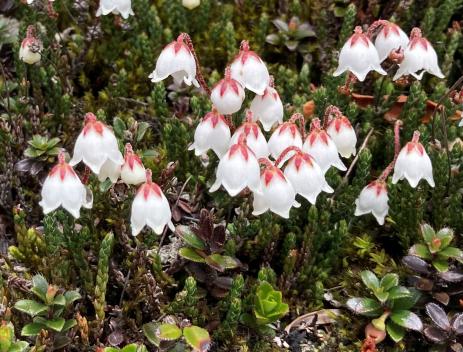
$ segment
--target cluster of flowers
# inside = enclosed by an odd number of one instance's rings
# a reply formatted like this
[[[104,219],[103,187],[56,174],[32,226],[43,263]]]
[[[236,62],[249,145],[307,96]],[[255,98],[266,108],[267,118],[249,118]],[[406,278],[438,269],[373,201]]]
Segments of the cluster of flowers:
[[[100,121],[98,121],[93,113],[87,113],[85,117],[85,124],[75,143],[73,156],[69,163],[65,162],[64,152],[60,152],[58,163],[50,172],[43,185],[41,205],[45,215],[61,206],[75,217],[79,219],[81,207],[92,208],[93,198],[91,192],[82,182],[74,171],[72,167],[82,161],[87,168],[97,175],[100,181],[104,181],[108,178],[114,183],[120,178],[128,185],[137,185],[142,183],[133,201],[131,211],[131,226],[133,235],[137,236],[146,224],[157,234],[161,234],[166,224],[173,230],[173,225],[171,221],[171,210],[167,199],[158,185],[152,181],[151,170],[145,170],[141,160],[133,151],[130,144],[125,145],[125,153],[124,158],[119,150],[116,137],[110,128]]]
[[[440,78],[444,77],[438,65],[437,54],[429,41],[423,37],[420,28],[413,28],[410,35],[410,39],[400,27],[395,24],[385,20],[378,20],[371,25],[366,33],[363,33],[362,29],[359,25],[355,28],[354,33],[342,47],[339,57],[339,63],[338,68],[334,71],[334,76],[338,76],[346,71],[350,71],[359,81],[363,81],[370,70],[374,70],[382,75],[387,75],[381,66],[381,63],[388,58],[397,63],[399,67],[392,80],[396,80],[405,75],[411,75],[420,80],[426,71]],[[377,32],[374,45],[371,40],[376,31]]]

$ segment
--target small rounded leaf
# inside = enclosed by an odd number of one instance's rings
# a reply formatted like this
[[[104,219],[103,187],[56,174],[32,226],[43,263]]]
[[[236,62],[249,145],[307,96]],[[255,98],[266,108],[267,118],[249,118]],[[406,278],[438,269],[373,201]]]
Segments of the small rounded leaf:
[[[159,339],[164,340],[170,341],[175,340],[181,337],[182,333],[181,329],[176,325],[174,324],[161,324],[158,328],[156,334]]]
[[[211,340],[208,331],[202,328],[195,326],[192,326],[183,328],[183,335],[187,343],[196,351],[201,352],[205,352],[209,350],[211,344]]]
[[[426,306],[426,311],[428,315],[432,320],[439,328],[443,330],[448,331],[451,329],[450,323],[448,319],[447,315],[443,309],[438,305],[434,303],[428,303]]]
[[[379,316],[382,312],[382,308],[380,304],[376,300],[368,298],[352,298],[347,301],[346,305],[349,309],[356,314],[358,314],[366,316],[375,317]]]
[[[390,317],[393,322],[398,325],[405,328],[413,330],[420,331],[423,329],[423,325],[420,318],[414,313],[410,311],[406,310],[401,310],[399,311],[394,311],[391,315]]]

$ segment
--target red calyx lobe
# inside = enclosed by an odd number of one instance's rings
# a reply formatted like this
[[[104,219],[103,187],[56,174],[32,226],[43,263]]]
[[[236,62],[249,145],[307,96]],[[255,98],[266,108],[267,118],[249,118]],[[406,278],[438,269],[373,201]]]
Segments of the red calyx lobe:
[[[139,189],[137,193],[141,193],[142,191],[144,199],[147,200],[151,193],[154,193],[155,196],[161,197],[162,192],[160,188],[156,183],[152,181],[152,173],[150,169],[146,170],[146,183],[143,184]]]
[[[400,35],[399,28],[396,24],[389,22],[387,22],[387,23],[383,25],[382,32],[384,33],[384,37],[387,38],[391,32],[398,36]]]
[[[311,157],[306,153],[297,153],[297,154],[293,156],[290,160],[290,162],[294,162],[295,166],[297,171],[299,171],[304,162],[305,163],[307,163],[311,168],[313,165],[313,161]]]
[[[275,176],[279,177],[282,180],[286,182],[286,178],[285,178],[283,173],[282,172],[278,167],[271,165],[273,166],[268,166],[264,169],[262,170],[261,175],[264,179],[265,187],[266,185],[267,187],[274,177]]]
[[[350,45],[351,47],[355,45],[358,42],[366,46],[367,47],[369,47],[370,43],[370,42],[367,36],[363,32],[361,27],[359,26],[357,26],[354,31],[354,34],[350,37],[349,42],[350,40]]]
[[[184,42],[183,34],[180,34],[177,38],[177,40],[172,42],[169,44],[168,44],[166,48],[168,48],[173,47],[174,51],[175,55],[176,54],[181,50],[183,49],[190,53],[190,51],[186,44]]]
[[[335,129],[338,134],[342,126],[344,126],[348,128],[352,128],[352,126],[350,122],[346,116],[342,116],[342,117],[335,118],[330,122],[330,126],[332,124],[334,124]]]
[[[371,188],[372,188],[375,190],[376,194],[376,196],[379,196],[383,191],[386,192],[387,192],[386,185],[384,182],[380,181],[373,181],[366,187]]]
[[[410,49],[414,49],[417,45],[419,45],[426,51],[427,51],[430,44],[429,43],[427,39],[422,37],[422,34],[420,29],[416,27],[412,29],[410,37]]]
[[[415,151],[416,150],[421,156],[424,155],[424,148],[421,143],[411,141],[413,142],[408,142],[406,146],[407,150],[407,154],[409,154]]]
[[[258,138],[259,128],[257,124],[258,123],[252,122],[244,122],[241,127],[242,131],[246,136],[246,137],[252,132],[256,140]]]
[[[241,60],[241,63],[244,65],[249,58],[254,58],[258,61],[260,62],[262,61],[260,57],[253,51],[252,52],[249,48],[249,43],[246,41],[242,41],[240,51],[234,61],[239,60]]]
[[[279,135],[280,135],[286,131],[288,128],[289,130],[289,131],[293,137],[293,139],[298,131],[298,130],[297,126],[293,123],[289,122],[284,122],[279,128]]]
[[[247,163],[249,157],[249,153],[253,153],[249,148],[246,143],[246,136],[243,132],[239,137],[238,142],[230,147],[230,149],[228,153],[228,158],[231,159],[236,152],[240,152],[241,154]]]
[[[127,143],[125,147],[125,157],[124,155],[125,164],[127,164],[132,171],[136,162],[138,164],[141,166],[143,165],[141,160],[139,156],[134,153],[131,145],[129,144],[131,143]]]
[[[226,124],[228,124],[227,123],[223,115],[219,114],[216,110],[212,110],[214,111],[209,112],[204,116],[203,120],[204,122],[209,121],[211,122],[213,128],[215,128],[219,122],[220,121],[221,121]]]
[[[61,151],[58,157],[58,164],[53,167],[49,174],[50,178],[56,175],[58,173],[61,180],[63,182],[68,173],[70,176],[77,177],[72,167],[68,164],[65,161],[64,153],[62,152]]]
[[[88,133],[93,129],[97,134],[102,135],[103,135],[105,125],[101,122],[97,120],[96,116],[92,113],[87,113],[85,116],[85,124],[83,130],[84,137]]]

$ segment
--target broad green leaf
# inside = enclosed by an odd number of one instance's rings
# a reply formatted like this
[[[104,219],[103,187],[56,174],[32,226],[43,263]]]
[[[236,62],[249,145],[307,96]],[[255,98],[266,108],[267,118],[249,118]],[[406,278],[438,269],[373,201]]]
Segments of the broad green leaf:
[[[38,274],[39,275],[35,275],[32,279],[32,287],[31,291],[38,296],[41,300],[46,301],[46,295],[48,288],[48,283],[47,281],[42,275]]]
[[[28,314],[33,317],[39,314],[46,312],[49,308],[44,304],[40,303],[33,300],[21,300],[17,302],[16,303],[14,307],[18,310]]]
[[[384,276],[380,282],[380,286],[386,291],[388,291],[393,287],[398,285],[399,283],[399,278],[397,274],[393,273],[389,273],[385,275]]]
[[[385,303],[389,297],[389,293],[387,292],[382,291],[382,287],[375,292],[374,293],[375,297],[382,303]]]
[[[102,182],[100,182],[99,187],[100,192],[103,193],[107,192],[111,187],[113,185],[112,181],[108,178]]]
[[[148,341],[154,345],[159,347],[160,341],[158,337],[157,336],[157,330],[160,324],[156,323],[148,323],[143,325],[142,329],[144,334]]]
[[[360,273],[361,278],[366,287],[375,292],[375,290],[379,288],[380,284],[380,283],[377,277],[372,271],[366,270]]]
[[[421,296],[421,294],[419,290],[413,288],[409,288],[410,295],[401,298],[397,298],[389,301],[390,303],[390,308],[393,310],[406,310],[410,309],[417,303]]]
[[[126,128],[126,126],[124,122],[121,118],[117,117],[115,117],[113,123],[114,130],[116,134],[118,137],[122,137]]]
[[[187,343],[197,351],[200,352],[205,352],[209,350],[211,344],[211,340],[208,331],[202,328],[195,326],[192,326],[183,328],[183,335]]]
[[[458,248],[454,247],[446,247],[446,248],[440,251],[439,251],[438,255],[442,257],[447,258],[463,259],[463,251]]]
[[[443,249],[447,247],[452,241],[454,237],[454,235],[453,230],[452,230],[448,228],[444,228],[440,230],[439,230],[435,237],[439,238],[441,241],[441,243],[440,248]]]
[[[386,328],[387,332],[394,342],[400,342],[403,338],[405,334],[405,329],[402,327],[396,324],[391,321],[387,321]]]
[[[432,261],[432,265],[440,272],[445,272],[449,270],[449,264],[447,259],[445,258],[436,257],[438,258]]]
[[[78,291],[74,290],[70,291],[65,292],[64,296],[66,301],[66,305],[69,305],[75,301],[80,299],[81,297],[80,293]]]
[[[77,321],[74,319],[68,319],[70,320],[66,320],[64,325],[62,329],[63,332],[67,331],[73,327],[77,325]]]
[[[55,319],[47,320],[45,323],[46,326],[51,329],[55,331],[60,332],[63,328],[65,323],[65,319],[61,318],[57,318]]]
[[[140,142],[143,138],[146,132],[149,127],[149,124],[146,122],[140,122],[138,125],[137,131],[137,135],[136,138],[137,142]]]
[[[162,324],[158,327],[156,335],[159,339],[164,340],[169,340],[167,341],[175,340],[179,339],[182,335],[182,331],[181,330],[177,325],[173,324],[169,324],[165,323],[166,324]]]
[[[8,351],[9,352],[24,352],[29,346],[29,344],[25,341],[15,341],[17,342],[13,343]]]
[[[105,347],[104,350],[104,352],[120,352],[120,349],[112,347]]]
[[[429,244],[436,235],[435,231],[434,230],[431,226],[427,224],[423,224],[422,226],[421,224],[421,229],[424,241]]]
[[[200,263],[204,263],[205,261],[206,260],[193,249],[188,247],[184,247],[179,249],[179,255],[184,258],[192,261]]]
[[[5,324],[0,326],[0,351],[3,352],[7,352],[12,344],[14,335],[14,331],[10,325]]]
[[[125,347],[121,349],[121,352],[137,352],[137,348],[138,348],[137,344],[133,343],[133,344],[126,345]]]
[[[369,298],[351,298],[346,303],[347,307],[356,314],[358,314],[370,317],[378,317],[383,311],[383,310],[379,302],[373,299]]]
[[[402,286],[398,286],[391,288],[389,292],[389,299],[391,300],[395,300],[401,298],[409,297],[411,296],[411,292],[406,288]]]
[[[238,262],[230,256],[226,256],[215,253],[205,258],[206,263],[211,266],[222,272],[227,269],[230,269],[238,267]]]
[[[27,324],[22,328],[21,333],[22,336],[35,336],[39,334],[42,329],[46,330],[46,326],[42,324],[38,323],[31,323]]]
[[[60,294],[54,298],[53,303],[55,305],[61,306],[65,306],[66,304],[66,300],[64,295]]]
[[[430,259],[433,257],[432,256],[427,246],[422,244],[414,244],[409,250],[409,255],[413,255],[424,259]]]
[[[390,316],[390,319],[396,324],[405,328],[417,331],[421,331],[423,327],[423,325],[421,319],[414,313],[410,311],[406,310],[401,310],[397,311],[393,311]]]
[[[205,244],[199,237],[194,234],[188,226],[180,225],[176,226],[176,231],[188,245],[197,249],[202,250],[206,249],[206,245]]]

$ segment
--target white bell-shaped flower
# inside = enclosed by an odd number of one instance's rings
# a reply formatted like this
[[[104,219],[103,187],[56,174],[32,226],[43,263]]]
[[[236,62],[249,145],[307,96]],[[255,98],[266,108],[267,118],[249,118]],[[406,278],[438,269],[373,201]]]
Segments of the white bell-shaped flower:
[[[415,130],[412,141],[408,142],[405,147],[403,147],[398,156],[394,166],[394,172],[392,181],[395,185],[400,180],[406,178],[408,181],[411,187],[415,188],[421,179],[425,179],[431,187],[435,186],[431,161],[423,146],[419,141],[420,133]]]
[[[152,181],[152,175],[151,170],[147,169],[146,172],[146,182],[139,188],[132,204],[131,213],[131,221],[132,235],[137,236],[146,225],[152,229],[156,234],[161,235],[166,225],[173,231],[175,230],[174,226],[171,220],[171,210],[167,199],[161,189],[156,183]]]
[[[185,34],[180,34],[177,39],[166,46],[162,51],[156,62],[156,68],[149,76],[152,82],[158,82],[164,80],[170,75],[173,77],[175,83],[179,85],[183,82],[189,86],[192,84],[199,88],[199,84],[196,78],[196,62],[194,56],[185,42]]]
[[[190,10],[192,10],[200,5],[200,0],[182,0],[182,5],[186,8]]]
[[[334,76],[338,76],[346,71],[349,71],[356,76],[359,81],[363,81],[368,73],[368,72],[373,70],[383,75],[387,75],[380,65],[380,61],[377,50],[366,34],[363,33],[361,27],[357,26],[354,31],[354,33],[342,47],[339,57],[339,66],[333,74]]]
[[[210,189],[210,192],[215,192],[222,184],[231,196],[235,196],[247,187],[252,191],[259,193],[261,192],[260,176],[260,170],[258,161],[251,149],[246,144],[246,137],[242,134],[237,143],[232,145],[231,146],[226,154],[220,160],[217,170],[216,180]]]
[[[389,211],[388,199],[387,186],[385,182],[380,180],[376,180],[364,187],[355,202],[356,206],[355,212],[355,216],[360,216],[365,214],[372,213],[376,219],[379,225],[384,225],[384,220]]]
[[[247,41],[242,41],[239,53],[231,64],[231,77],[241,83],[244,87],[257,94],[262,95],[269,84],[270,78],[268,70],[265,64],[257,54],[249,49],[249,45]]]
[[[377,35],[375,41],[375,45],[381,62],[388,58],[389,54],[393,51],[401,49],[405,50],[409,42],[409,39],[405,32],[397,25],[388,21],[383,21],[381,29]]]
[[[253,207],[254,209],[252,214],[257,216],[269,210],[284,218],[289,218],[289,211],[293,206],[298,207],[301,205],[295,200],[296,193],[292,185],[288,180],[280,169],[272,164],[267,159],[266,165],[261,174],[262,193],[260,194],[255,193],[254,196]]]
[[[265,138],[261,130],[256,122],[252,122],[253,115],[251,111],[247,110],[247,122],[245,122],[239,127],[237,129],[231,139],[231,145],[236,144],[242,133],[246,136],[246,141],[247,145],[254,153],[257,159],[261,158],[265,158],[269,156],[269,149]]]
[[[121,165],[117,163],[115,163],[111,160],[109,159],[104,162],[104,163],[101,168],[99,173],[98,174],[98,179],[100,182],[104,182],[108,177],[112,183],[116,183],[121,174]]]
[[[230,69],[231,68],[227,67],[225,73],[225,77],[215,85],[211,92],[210,98],[212,102],[218,111],[222,114],[227,115],[232,114],[240,110],[245,96],[244,90],[241,84],[236,80],[231,77],[230,73]]]
[[[216,155],[220,158],[225,154],[229,147],[230,143],[231,135],[229,126],[224,116],[220,114],[214,107],[211,112],[207,113],[196,128],[194,136],[194,143],[190,144],[189,150],[194,150],[196,156],[202,155],[210,149],[214,151]]]
[[[299,148],[295,148],[296,152],[288,161],[284,170],[284,173],[286,177],[291,183],[295,191],[302,196],[307,199],[310,203],[315,204],[318,196],[321,192],[332,193],[333,189],[328,184],[325,179],[325,177],[320,167],[310,155],[302,152]]]
[[[35,27],[31,25],[27,29],[26,38],[23,40],[19,49],[19,59],[26,63],[31,65],[36,63],[41,60],[41,52],[43,48],[40,40],[36,38],[35,33]]]
[[[97,18],[102,15],[107,15],[111,13],[118,15],[119,13],[126,20],[130,15],[134,15],[131,4],[131,0],[100,0],[99,7],[96,13]]]
[[[348,158],[352,155],[356,155],[356,148],[357,138],[354,130],[349,120],[346,116],[340,116],[332,119],[329,124],[326,131],[333,141],[340,155],[345,158]]]
[[[125,147],[124,163],[121,168],[121,177],[122,181],[128,185],[137,185],[141,183],[146,182],[146,171],[144,166],[139,156],[134,153],[131,144],[127,143]]]
[[[274,159],[278,159],[281,153],[287,148],[293,146],[300,148],[302,148],[302,144],[303,144],[301,135],[296,124],[292,122],[287,121],[278,126],[271,136],[268,142],[269,151]]]
[[[284,113],[283,109],[283,105],[280,98],[278,93],[272,86],[268,86],[264,91],[263,95],[256,95],[252,101],[249,109],[253,112],[255,120],[259,120],[262,124],[265,131],[269,131],[277,122],[279,124],[283,122],[283,117]]]
[[[346,171],[346,167],[339,157],[337,147],[325,130],[321,129],[320,124],[320,120],[317,118],[312,120],[311,131],[307,137],[302,148],[304,152],[310,154],[315,160],[320,167],[324,175],[332,165],[342,171]]]
[[[41,193],[42,199],[39,204],[43,209],[44,214],[47,214],[61,206],[77,219],[80,215],[80,207],[91,209],[93,201],[90,190],[87,194],[87,189],[82,183],[79,178],[70,165],[65,162],[65,157],[63,152],[61,152],[58,157],[59,162],[51,171],[44,182]]]
[[[123,156],[119,150],[117,140],[111,129],[103,123],[97,120],[93,113],[87,113],[85,116],[85,125],[78,137],[75,144],[73,157],[70,162],[71,167],[82,161],[96,174],[100,176],[100,180],[109,177],[115,182],[120,172],[120,167],[124,162]],[[117,177],[115,174],[118,169]]]
[[[420,81],[425,71],[426,72],[430,73],[440,78],[444,78],[444,75],[439,68],[437,55],[432,45],[427,39],[423,37],[420,28],[414,28],[411,33],[410,39],[409,43],[404,52],[404,56],[402,61],[399,65],[399,68],[393,78],[394,81],[405,75],[411,75]]]

